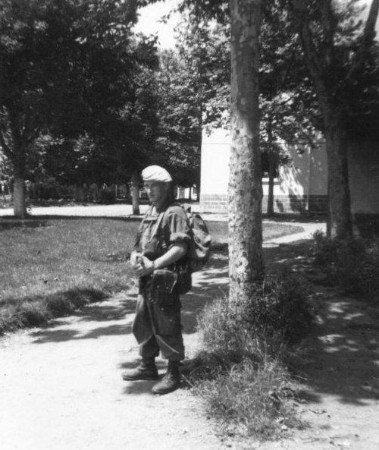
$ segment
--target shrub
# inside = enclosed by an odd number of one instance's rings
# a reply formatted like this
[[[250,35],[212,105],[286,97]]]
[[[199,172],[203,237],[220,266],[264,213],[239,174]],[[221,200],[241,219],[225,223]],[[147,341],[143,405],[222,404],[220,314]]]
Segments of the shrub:
[[[293,344],[301,340],[306,334],[313,317],[313,307],[309,301],[307,289],[304,281],[297,277],[288,274],[279,278],[275,277],[267,278],[263,284],[257,288],[253,298],[246,307],[247,320],[251,329],[257,333],[262,334],[271,338],[279,333],[285,343]]]
[[[107,297],[106,292],[93,288],[88,289],[74,289],[49,295],[48,297],[41,296],[35,299],[16,302],[9,300],[0,310],[0,335],[7,331],[13,331],[22,328],[46,325],[52,317],[59,317],[70,314],[88,304],[100,301]]]
[[[29,194],[31,199],[47,200],[52,199],[57,199],[60,197],[59,192],[59,185],[55,179],[51,178],[41,182],[35,183]]]
[[[113,187],[103,187],[99,190],[99,194],[98,201],[100,203],[110,204],[115,202],[116,201],[116,197],[115,190]]]
[[[292,427],[300,425],[288,400],[289,387],[291,383],[288,373],[279,362],[266,358],[259,366],[249,359],[246,359],[238,365],[234,365],[228,372],[220,372],[213,378],[204,380],[194,386],[194,392],[205,400],[207,410],[220,424],[222,433],[230,435],[239,435],[243,437],[255,436],[262,440],[276,438],[283,426]]]
[[[224,431],[232,429],[237,433],[248,436],[253,435],[265,439],[274,436],[283,425],[292,426],[299,424],[289,402],[285,401],[285,392],[289,392],[290,377],[282,362],[287,345],[296,343],[304,336],[312,321],[313,314],[306,290],[301,282],[291,276],[283,278],[267,278],[263,284],[256,287],[253,297],[248,303],[231,304],[225,299],[220,299],[207,306],[198,318],[198,325],[201,342],[201,350],[193,367],[189,372],[189,380],[194,386],[194,391],[204,399],[211,414],[225,424]]]
[[[42,302],[26,302],[21,304],[19,308],[19,314],[18,314],[20,322],[22,325],[22,327],[29,327],[45,325],[50,317],[45,304],[41,301]]]
[[[341,287],[345,293],[364,297],[376,302],[379,300],[379,239],[366,240],[360,239],[343,240],[331,239],[319,232],[314,235],[314,263],[320,266],[327,276],[327,283]]]
[[[314,315],[307,295],[307,291],[303,283],[298,279],[292,276],[280,277],[282,278],[268,277],[261,285],[256,287],[252,299],[246,304],[240,303],[231,307],[226,300],[216,301],[206,307],[198,319],[198,325],[201,338],[205,348],[215,354],[225,353],[230,360],[234,362],[247,355],[260,354],[262,345],[271,352],[279,352],[283,343],[295,344],[305,335]]]

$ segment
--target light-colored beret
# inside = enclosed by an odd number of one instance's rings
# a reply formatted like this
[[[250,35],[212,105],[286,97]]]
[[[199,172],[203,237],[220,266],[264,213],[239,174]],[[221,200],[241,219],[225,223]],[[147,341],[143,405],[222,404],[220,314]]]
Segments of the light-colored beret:
[[[162,167],[157,165],[152,165],[147,167],[142,171],[142,175],[143,181],[150,181],[167,182],[171,182],[172,178],[168,171]]]

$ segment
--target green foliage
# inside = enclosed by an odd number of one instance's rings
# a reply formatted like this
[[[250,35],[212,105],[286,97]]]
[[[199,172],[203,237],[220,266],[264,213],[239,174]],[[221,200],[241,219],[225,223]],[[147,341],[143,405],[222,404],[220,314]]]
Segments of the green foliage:
[[[318,108],[313,88],[307,75],[298,40],[288,12],[278,0],[264,5],[264,14],[261,28],[260,83],[260,107],[261,111],[260,142],[262,151],[273,156],[275,168],[278,163],[288,163],[288,152],[281,143],[285,141],[290,144],[299,145],[298,151],[304,151],[304,147],[311,145],[317,134],[317,128],[320,122]],[[179,35],[179,42],[184,41],[194,60],[199,60],[197,72],[189,72],[194,79],[202,73],[208,82],[201,85],[204,93],[203,122],[204,127],[229,127],[230,73],[230,23],[228,5],[226,1],[204,2],[200,1],[192,2],[183,1],[179,9],[183,12],[183,18],[186,22],[185,32]]]
[[[313,317],[311,305],[308,300],[304,283],[293,276],[283,276],[283,278],[267,277],[263,284],[256,286],[251,299],[247,304],[241,303],[232,306],[226,301],[218,301],[205,308],[199,319],[199,330],[206,348],[212,353],[220,355],[224,353],[227,359],[237,362],[239,358],[247,356],[260,357],[262,350],[261,344],[270,342],[271,352],[279,352],[283,343],[295,344],[306,334]]]
[[[379,302],[379,243],[377,239],[367,240],[360,239],[342,240],[332,239],[317,231],[314,235],[314,262],[318,266],[326,273],[328,283],[339,286],[346,293],[365,298],[372,302]]]
[[[194,390],[205,402],[208,413],[215,417],[219,424],[221,434],[247,438],[255,437],[261,440],[272,440],[278,437],[283,426],[290,428],[300,427],[301,423],[297,417],[293,408],[288,400],[288,393],[293,393],[291,388],[293,384],[288,373],[278,361],[267,358],[259,365],[248,359],[239,364],[234,366],[226,373],[221,371],[213,378],[203,380],[195,385]]]
[[[0,14],[0,143],[2,150],[13,166],[13,175],[35,181],[44,181],[49,178],[54,178],[63,183],[98,183],[123,180],[142,167],[154,152],[155,129],[157,122],[153,87],[150,87],[148,72],[157,65],[156,40],[133,35],[131,27],[137,20],[136,10],[137,2],[124,2],[85,0],[76,1],[68,0],[4,0]]]
[[[159,127],[157,143],[157,149],[166,159],[165,163],[176,176],[175,182],[182,185],[188,185],[199,184],[201,137],[201,131],[202,100],[199,94],[201,87],[193,73],[197,69],[191,66],[191,57],[185,57],[173,51],[166,51],[160,54],[160,69],[156,76],[159,89]]]
[[[282,279],[272,278],[266,279],[262,285],[257,287],[248,304],[231,304],[225,299],[220,299],[205,307],[198,319],[198,327],[201,339],[201,351],[198,356],[198,364],[190,374],[189,379],[194,384],[196,393],[206,400],[207,407],[211,414],[219,420],[225,432],[248,436],[253,435],[263,439],[269,439],[275,437],[283,424],[289,427],[300,426],[291,405],[287,400],[288,393],[292,393],[290,377],[282,362],[287,344],[293,345],[306,335],[313,318],[313,312],[303,285],[296,277],[288,276]]]
[[[115,202],[116,198],[115,189],[111,187],[102,187],[99,191],[99,196],[98,200],[100,203],[111,204]]]

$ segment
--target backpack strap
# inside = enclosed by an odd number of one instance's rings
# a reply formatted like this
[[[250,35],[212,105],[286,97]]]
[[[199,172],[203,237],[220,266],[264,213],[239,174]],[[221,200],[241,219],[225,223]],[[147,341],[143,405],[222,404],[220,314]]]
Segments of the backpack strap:
[[[137,249],[139,246],[142,234],[143,225],[146,220],[146,219],[151,213],[154,207],[150,207],[150,208],[146,213],[143,218],[139,226],[137,233],[136,241],[133,249]],[[158,217],[153,229],[152,234],[151,236],[155,236],[158,234],[159,228],[162,222],[166,211],[164,211],[158,215]]]
[[[155,226],[154,224],[154,228],[152,232],[152,236],[157,236],[160,226],[163,221],[164,216],[167,210],[159,214]]]
[[[145,222],[147,217],[151,214],[152,208],[151,206],[149,209],[144,215],[141,222],[140,223],[137,232],[136,240],[134,246],[135,251],[139,246],[142,234],[142,230],[144,222]]]

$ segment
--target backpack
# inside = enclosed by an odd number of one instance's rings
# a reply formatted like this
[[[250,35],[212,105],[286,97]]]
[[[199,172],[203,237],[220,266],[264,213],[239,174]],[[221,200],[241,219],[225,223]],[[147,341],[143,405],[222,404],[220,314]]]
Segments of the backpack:
[[[175,206],[181,206],[186,214],[192,238],[189,247],[187,256],[190,262],[191,270],[196,271],[201,270],[208,260],[210,255],[211,237],[206,223],[200,214],[192,212],[190,205],[175,204]]]

